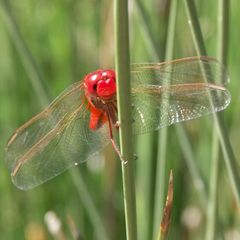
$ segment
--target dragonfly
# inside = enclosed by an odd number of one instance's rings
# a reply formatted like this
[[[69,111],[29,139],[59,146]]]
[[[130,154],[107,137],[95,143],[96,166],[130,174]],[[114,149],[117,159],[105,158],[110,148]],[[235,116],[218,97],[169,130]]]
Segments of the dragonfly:
[[[12,181],[19,189],[26,190],[35,187],[58,175],[73,166],[86,161],[102,150],[107,144],[112,143],[115,150],[119,151],[113,137],[114,133],[122,125],[118,121],[117,99],[116,94],[117,86],[115,73],[112,69],[98,70],[87,75],[82,80],[71,85],[64,91],[47,107],[16,130],[9,139],[6,148],[6,163],[11,175]],[[134,134],[142,134],[152,131],[180,122],[196,118],[223,110],[229,105],[231,97],[226,85],[229,80],[228,73],[222,64],[212,57],[189,57],[160,63],[136,63],[131,65],[131,88],[132,116],[133,120],[132,127]]]

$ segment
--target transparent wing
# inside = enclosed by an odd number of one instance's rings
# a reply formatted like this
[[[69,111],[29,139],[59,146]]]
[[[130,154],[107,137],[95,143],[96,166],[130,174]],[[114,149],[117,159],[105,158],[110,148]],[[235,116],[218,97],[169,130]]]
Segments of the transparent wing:
[[[230,102],[230,95],[225,85],[228,81],[228,75],[222,64],[219,63],[216,59],[207,57],[192,57],[156,64],[133,64],[131,70],[133,113],[133,130],[135,134],[140,134],[155,130],[179,122],[197,118],[211,113],[223,110]],[[214,83],[221,80],[221,84]]]
[[[96,131],[89,130],[89,110],[84,95],[83,86],[81,81],[72,85],[56,98],[47,108],[16,130],[8,142],[6,152],[6,163],[11,173],[14,184],[21,189],[30,189],[54,177],[72,166],[87,160],[92,155],[101,150],[109,141],[107,135],[107,130],[104,126]]]

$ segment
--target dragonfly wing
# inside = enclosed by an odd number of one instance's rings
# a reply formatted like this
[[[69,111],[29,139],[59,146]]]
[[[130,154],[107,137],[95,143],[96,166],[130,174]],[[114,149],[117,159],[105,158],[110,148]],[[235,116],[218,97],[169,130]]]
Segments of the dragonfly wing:
[[[217,59],[210,57],[202,57],[191,57],[179,59],[171,61],[164,62],[158,63],[137,63],[131,64],[131,68],[132,86],[135,87],[141,84],[152,84],[160,86],[168,84],[173,84],[194,83],[205,82],[203,75],[203,68],[205,68],[204,71],[206,72],[207,82],[211,83],[215,83],[219,81],[225,86],[229,81],[228,73],[223,64],[220,63]]]
[[[179,122],[197,118],[215,112],[220,111],[227,107],[230,101],[230,95],[224,85],[228,80],[228,74],[222,65],[216,59],[205,57],[195,57],[157,64],[133,64],[131,73],[132,87],[133,115],[134,120],[133,127],[133,133],[140,134],[159,129],[166,126]],[[223,84],[215,84],[215,80],[222,80]],[[206,70],[204,76],[203,69],[203,65]]]
[[[83,87],[81,82],[72,85],[55,99],[47,108],[26,123],[13,134],[8,143],[6,151],[6,162],[11,173],[14,184],[21,189],[30,189],[54,177],[72,166],[85,161],[92,155],[101,150],[108,142],[107,133],[107,129],[103,127],[95,131],[89,130],[89,121],[90,113],[85,99]]]

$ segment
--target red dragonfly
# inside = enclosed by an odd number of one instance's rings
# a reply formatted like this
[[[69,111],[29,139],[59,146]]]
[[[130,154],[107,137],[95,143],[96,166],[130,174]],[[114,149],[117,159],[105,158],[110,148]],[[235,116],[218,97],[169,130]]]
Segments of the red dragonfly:
[[[21,189],[30,189],[54,177],[72,166],[79,164],[89,159],[111,141],[116,148],[113,139],[113,130],[119,127],[118,123],[115,72],[111,70],[98,70],[87,75],[84,80],[73,84],[62,93],[47,107],[41,112],[17,129],[10,138],[7,145],[6,162],[11,174],[14,184]],[[132,125],[134,134],[143,134],[179,122],[192,119],[225,109],[230,102],[230,95],[225,86],[228,80],[228,75],[222,64],[212,57],[191,57],[162,63],[131,64],[131,94],[133,107],[132,114],[134,120]],[[215,80],[223,79],[222,84],[216,84]]]

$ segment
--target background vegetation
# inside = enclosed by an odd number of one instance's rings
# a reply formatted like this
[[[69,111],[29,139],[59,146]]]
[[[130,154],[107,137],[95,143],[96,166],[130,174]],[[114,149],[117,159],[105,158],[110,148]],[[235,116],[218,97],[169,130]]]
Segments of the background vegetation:
[[[73,169],[34,189],[26,192],[18,190],[11,182],[10,176],[4,163],[4,148],[8,138],[15,129],[47,105],[48,99],[52,100],[56,96],[70,84],[83,78],[85,74],[99,68],[114,67],[113,0],[90,0],[86,1],[60,0],[28,0],[14,1],[0,0],[0,185],[0,239],[77,239],[72,236],[77,229],[85,239],[125,239],[125,227],[120,163],[110,146],[94,159]],[[216,220],[216,235],[213,239],[225,239],[229,240],[240,239],[240,213],[221,149],[219,151],[217,164],[213,165],[212,154],[215,144],[212,139],[214,124],[212,115],[182,124],[187,133],[187,138],[191,145],[190,162],[186,161],[186,148],[178,143],[185,143],[183,135],[181,140],[175,126],[169,127],[166,145],[166,165],[161,168],[161,174],[159,174],[156,161],[161,144],[157,139],[162,131],[139,136],[134,140],[138,159],[136,163],[136,187],[138,234],[139,239],[156,239],[156,232],[162,212],[162,206],[165,195],[170,168],[173,168],[174,182],[174,195],[173,212],[169,235],[169,239],[211,239],[208,231],[214,232],[210,225]],[[170,40],[166,40],[168,36],[170,1],[165,0],[144,0],[140,6],[138,1],[130,1],[129,8],[131,62],[140,62],[161,61],[165,59],[165,52]],[[228,68],[231,80],[229,87],[232,97],[232,102],[224,112],[224,116],[229,135],[238,164],[237,170],[239,170],[240,153],[239,128],[240,115],[239,94],[240,89],[239,80],[240,72],[239,68],[240,54],[239,42],[240,34],[238,29],[240,4],[236,1],[231,3],[229,11],[229,28],[224,34],[229,37],[228,48]],[[219,42],[218,29],[218,5],[220,1],[204,1],[197,1],[197,10],[205,45],[210,56],[219,56],[217,46]],[[179,58],[197,55],[189,26],[184,1],[179,0],[176,10],[176,23],[172,58]],[[212,216],[209,212],[209,192],[213,168],[217,170],[217,211]],[[62,225],[55,236],[48,228],[45,220],[53,215],[45,215],[50,211],[54,211]]]

